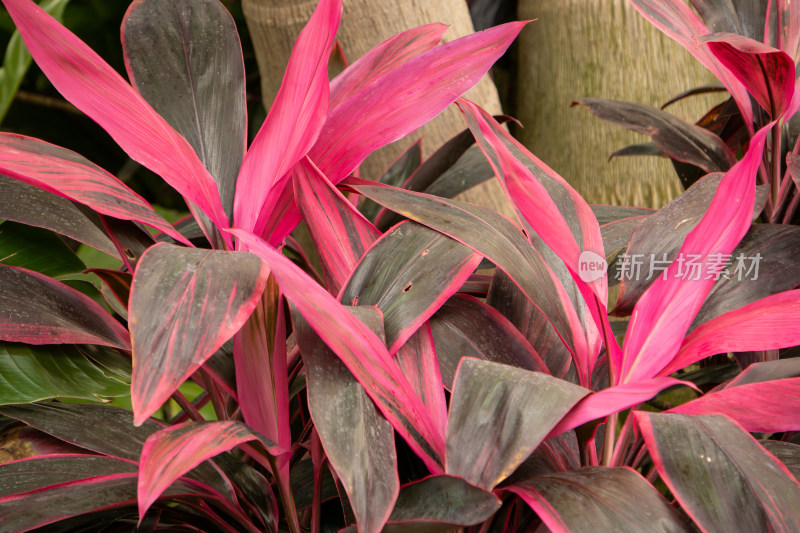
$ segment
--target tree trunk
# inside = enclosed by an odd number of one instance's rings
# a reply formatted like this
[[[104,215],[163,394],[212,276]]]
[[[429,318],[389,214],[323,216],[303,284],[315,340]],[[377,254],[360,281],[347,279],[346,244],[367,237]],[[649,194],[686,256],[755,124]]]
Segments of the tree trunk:
[[[520,39],[517,90],[517,114],[524,127],[515,134],[528,148],[574,185],[590,202],[659,207],[681,192],[680,184],[668,159],[651,157],[621,157],[608,162],[610,153],[630,144],[644,142],[649,139],[600,120],[581,107],[570,108],[570,102],[583,97],[597,97],[635,102],[658,107],[670,98],[688,89],[714,81],[713,76],[683,48],[653,27],[632,8],[627,0],[519,0],[518,14],[520,19],[538,19],[523,30]],[[725,97],[693,97],[667,109],[692,123]]]
[[[466,3],[461,0],[344,0],[344,12],[342,22],[337,36],[348,61],[352,62],[377,44],[397,33],[426,23],[439,22],[450,24],[445,41],[471,33],[473,29]],[[262,88],[265,105],[269,106],[277,93],[294,41],[316,6],[318,0],[243,0],[243,9],[253,41],[262,78]],[[404,151],[418,138],[423,137],[423,156],[427,157],[442,144],[467,126],[456,106],[451,106],[432,122],[409,136],[378,151],[361,166],[362,177],[376,179]],[[462,194],[459,198],[509,213],[508,207],[496,179]],[[497,91],[491,81],[486,77],[466,96],[494,114],[501,112]]]

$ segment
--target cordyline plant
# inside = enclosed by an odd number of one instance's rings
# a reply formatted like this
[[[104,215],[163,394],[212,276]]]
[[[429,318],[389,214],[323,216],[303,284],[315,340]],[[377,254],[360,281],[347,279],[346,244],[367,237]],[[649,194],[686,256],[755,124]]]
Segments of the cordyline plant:
[[[445,531],[463,527],[471,531],[800,531],[797,431],[800,427],[800,359],[784,358],[721,374],[685,369],[722,352],[789,349],[800,340],[800,292],[776,288],[769,278],[800,278],[796,261],[765,261],[758,279],[740,279],[718,258],[739,254],[750,259],[765,242],[795,242],[796,234],[752,238],[751,223],[765,200],[755,186],[771,122],[755,131],[742,158],[723,174],[709,175],[660,212],[590,207],[571,187],[472,102],[457,100],[469,128],[422,165],[416,145],[377,182],[361,181],[354,172],[369,152],[421,126],[476,82],[512,41],[524,23],[511,23],[444,44],[439,23],[414,29],[383,42],[329,83],[326,68],[341,14],[341,0],[322,0],[296,43],[278,97],[256,138],[246,151],[242,58],[233,23],[218,0],[134,0],[123,24],[123,39],[130,84],[30,0],[3,0],[35,60],[63,96],[101,125],[130,156],[161,176],[184,196],[195,220],[172,226],[115,177],[73,152],[24,136],[0,133],[0,163],[6,220],[47,228],[123,259],[121,271],[95,270],[106,285],[100,302],[56,277],[71,268],[61,259],[38,264],[32,251],[21,249],[14,266],[0,266],[3,463],[0,467],[0,518],[6,531],[274,531],[278,530]],[[633,246],[643,239],[655,239],[674,260],[657,279],[631,282],[626,295],[632,310],[628,325],[608,318],[608,278],[601,266],[608,252]],[[459,182],[474,183],[479,167],[495,173],[516,211],[513,220],[481,207],[446,198]],[[132,410],[52,399],[116,396],[129,375]],[[313,262],[289,235],[303,219],[320,258]],[[162,406],[172,398],[180,408],[175,416],[165,416]],[[2,227],[23,236],[31,229],[5,222]],[[189,399],[187,381],[202,391]],[[676,390],[689,393],[667,407]],[[143,224],[161,232],[156,243]],[[486,161],[476,164],[474,141]],[[691,255],[697,276],[685,272]]]
[[[634,8],[653,25],[683,46],[718,78],[719,82],[688,90],[672,99],[659,109],[633,103],[587,98],[577,101],[597,116],[651,137],[653,143],[631,146],[618,151],[614,155],[666,155],[672,159],[683,184],[687,187],[709,172],[724,172],[730,169],[757,131],[769,123],[772,128],[759,170],[759,182],[770,186],[762,218],[772,223],[797,223],[800,204],[800,133],[797,112],[800,108],[800,91],[796,91],[796,64],[800,56],[800,4],[787,0],[690,0],[691,6],[682,0],[630,0]],[[689,96],[726,90],[731,98],[712,109],[695,124],[688,123],[662,110],[671,104]]]

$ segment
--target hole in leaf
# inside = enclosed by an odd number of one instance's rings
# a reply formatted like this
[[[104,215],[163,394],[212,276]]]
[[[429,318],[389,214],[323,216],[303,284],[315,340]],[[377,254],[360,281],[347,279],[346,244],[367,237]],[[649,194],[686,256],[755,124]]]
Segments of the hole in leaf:
[[[133,251],[129,248],[125,248],[124,251],[124,253],[128,259],[132,261],[136,259],[136,256]]]
[[[413,284],[414,283],[410,282],[403,288],[403,292],[406,293],[408,293],[412,288]]]
[[[428,249],[426,249],[422,251],[421,256],[425,256],[431,251]]]

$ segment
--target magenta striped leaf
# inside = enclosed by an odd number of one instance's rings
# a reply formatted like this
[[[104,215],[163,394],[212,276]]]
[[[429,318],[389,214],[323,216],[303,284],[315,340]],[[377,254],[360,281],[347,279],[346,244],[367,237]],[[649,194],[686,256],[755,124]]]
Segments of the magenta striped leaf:
[[[340,295],[340,302],[351,305],[376,305],[384,314],[384,325],[387,347],[393,355],[413,333],[453,294],[458,290],[474,271],[482,257],[459,242],[427,227],[413,222],[405,222],[396,226],[373,244],[356,267]]]
[[[719,415],[698,416],[636,412],[635,416],[650,455],[660,476],[688,514],[702,531],[715,532],[738,531],[761,531],[790,532],[800,530],[800,486],[784,465],[760,446],[757,441],[731,420]]]
[[[770,115],[775,120],[781,117],[792,101],[795,84],[795,62],[789,55],[768,45],[745,36],[728,33],[717,33],[700,38],[701,41],[707,43],[710,50],[721,64],[725,66],[746,88],[755,99]]]
[[[129,310],[133,352],[132,400],[136,423],[141,423],[165,402],[171,394],[243,325],[259,301],[264,290],[268,273],[266,266],[253,254],[184,248],[162,243],[150,248],[142,257],[135,272],[131,292]]]
[[[33,344],[96,344],[130,350],[131,342],[127,330],[101,306],[89,297],[63,283],[38,273],[23,268],[0,265],[0,340]]]
[[[694,37],[709,34],[709,30],[687,4],[682,0],[631,0],[631,4],[641,15],[665,34],[679,43],[716,76],[725,86],[731,94],[739,107],[745,123],[750,129],[753,117],[752,109],[747,91],[738,79],[719,62],[706,45],[699,45]]]
[[[346,184],[361,194],[405,216],[445,234],[472,248],[504,270],[526,296],[552,324],[559,337],[573,356],[577,353],[588,354],[590,341],[571,298],[557,275],[525,236],[519,227],[506,218],[491,210],[455,200],[448,200],[421,193],[416,193],[369,182],[350,178]]]
[[[250,427],[272,441],[285,452],[289,452],[292,446],[289,416],[289,391],[286,346],[286,328],[283,299],[274,277],[269,276],[262,298],[256,305],[253,313],[234,337],[234,355],[237,389],[239,404],[245,423]]]
[[[800,377],[800,358],[788,357],[788,358],[751,364],[739,374],[729,381],[719,386],[714,390],[719,390],[723,388],[767,381],[790,378]]]
[[[461,99],[459,105],[481,149],[491,164],[521,220],[527,221],[536,233],[564,262],[575,278],[580,279],[578,273],[582,253],[588,252],[601,258],[605,258],[599,225],[591,209],[582,197],[561,177],[519,143],[487,113],[472,102]],[[607,299],[607,277],[601,276],[588,283],[594,293],[604,305]]]
[[[0,476],[3,480],[0,496],[0,519],[9,531],[29,531],[38,528],[62,530],[95,530],[119,524],[120,515],[136,513],[137,481],[138,474],[136,462],[92,455],[71,454],[29,458],[0,465]],[[227,515],[237,521],[236,526],[249,526],[249,520],[239,508],[209,486],[191,479],[180,478],[164,492],[166,506],[159,505],[159,512],[166,520],[171,509],[175,509],[175,501],[182,497],[201,498],[216,507],[226,509]],[[200,508],[200,516],[213,522],[216,517],[213,511]],[[242,530],[223,523],[224,531],[233,532]],[[87,516],[86,523],[78,517]],[[68,523],[58,523],[71,517]]]
[[[137,467],[136,463],[113,458],[83,453],[78,449],[71,449],[66,452],[42,456],[28,457],[21,460],[8,461],[0,467],[0,479],[4,480],[0,486],[0,498],[31,492],[55,485],[77,481],[91,477],[119,474],[136,473]]]
[[[649,400],[662,391],[672,386],[681,385],[694,386],[690,383],[667,377],[660,377],[652,379],[628,383],[603,389],[592,393],[584,398],[565,416],[558,423],[551,432],[550,437],[555,436],[591,421],[604,418],[611,414],[620,412]]]
[[[492,362],[468,358],[462,361],[456,374],[451,400],[447,431],[447,474],[460,477],[480,488],[491,490],[512,473],[533,452],[559,420],[590,391],[547,375]]]
[[[322,339],[347,366],[383,414],[417,454],[423,459],[430,470],[441,474],[444,454],[444,443],[436,430],[436,426],[419,397],[413,393],[413,388],[392,359],[380,338],[305,273],[280,253],[255,236],[241,230],[231,230],[234,235],[267,263],[285,295],[297,308],[310,325]]]
[[[683,193],[661,209],[641,221],[632,232],[627,250],[628,258],[626,266],[624,258],[620,293],[613,314],[620,316],[630,315],[642,294],[661,274],[664,267],[676,259],[683,243],[689,234],[700,222],[710,206],[724,176],[720,173],[712,173],[698,180]],[[757,219],[764,207],[768,193],[768,186],[757,187],[755,203],[752,218]]]
[[[329,461],[345,489],[360,531],[381,531],[393,507],[400,489],[393,428],[345,365],[314,331],[302,315],[292,314],[296,339],[301,351],[306,371],[309,409],[317,432]],[[376,308],[362,306],[351,308],[351,312],[378,334],[382,333],[382,315]]]
[[[666,412],[693,415],[718,414],[727,416],[738,423],[749,432],[771,433],[800,430],[800,378],[794,378],[773,380],[726,387],[720,390],[710,392],[694,400],[672,409]]]
[[[107,301],[115,311],[121,314],[127,321],[127,311],[129,300],[132,278],[131,274],[117,270],[101,269],[94,268],[84,271],[96,275],[103,281],[104,285],[102,292]]]
[[[18,180],[0,174],[0,219],[48,229],[67,236],[112,256],[116,255],[116,249],[103,230],[102,223],[97,216],[85,212],[69,200]]]
[[[586,467],[581,469],[538,476],[525,482],[510,486],[506,489],[518,495],[537,513],[549,530],[555,533],[593,533],[599,531],[635,532],[644,531],[671,533],[692,531],[683,519],[655,488],[637,472],[629,468]]]
[[[92,452],[122,459],[133,463],[139,460],[142,448],[148,437],[164,427],[163,422],[149,419],[139,426],[134,426],[131,410],[104,405],[91,404],[51,403],[29,404],[0,406],[0,413],[7,417],[22,421],[26,424],[60,440]]]
[[[704,303],[693,324],[693,328],[702,323],[771,295],[793,289],[800,285],[800,264],[795,261],[796,251],[800,245],[800,227],[786,224],[771,224],[762,223],[753,225],[731,255],[732,260],[726,269],[726,276],[722,276]]]
[[[295,168],[293,173],[295,198],[318,251],[329,292],[334,295],[338,294],[364,253],[381,235],[379,231],[357,211],[353,205],[332,185],[308,159],[303,159]]]
[[[549,369],[519,330],[499,312],[476,298],[461,294],[456,294],[448,300],[430,320],[438,360],[444,385],[451,391],[459,363],[464,357],[468,357],[501,363],[526,370],[550,374]]]
[[[447,415],[447,407],[442,376],[430,324],[425,323],[402,345],[395,355],[395,360],[412,386],[417,396],[421,398],[438,430],[443,439],[446,433]]]
[[[246,147],[245,75],[241,47],[233,18],[222,4],[215,0],[135,0],[128,9],[122,26],[122,39],[127,70],[132,83],[147,102],[179,133],[186,139],[215,180],[226,215],[231,218],[236,181]]]
[[[337,183],[349,174],[373,151],[415,130],[438,114],[479,81],[492,65],[505,51],[526,23],[513,22],[463,37],[436,47],[399,66],[359,92],[348,98],[332,110],[316,144],[309,153],[310,157],[333,183]]]
[[[29,0],[2,0],[37,64],[63,96],[105,129],[117,143],[134,159],[160,176],[183,195],[188,201],[197,206],[220,228],[228,226],[214,181],[186,140],[170,127],[121,76],[84,43]]]
[[[170,427],[157,432],[150,436],[144,444],[139,465],[139,472],[137,489],[139,514],[142,518],[150,507],[172,483],[207,459],[231,449],[240,444],[258,439],[270,453],[274,450],[274,443],[260,437],[240,422],[232,421],[219,422],[197,423],[191,422]]]
[[[148,202],[115,177],[76,153],[40,140],[9,133],[0,133],[0,172],[46,191],[86,205],[98,212],[112,217],[144,223],[160,230],[179,241],[189,245],[187,240],[159,215],[153,209]]]
[[[547,261],[550,251],[566,265],[569,276],[563,276],[561,280],[568,292],[574,292],[573,304],[584,315],[586,304],[597,328],[592,330],[592,323],[582,325],[590,339],[586,351],[575,351],[575,360],[581,383],[588,383],[600,348],[598,331],[606,327],[607,276],[604,270],[581,272],[586,265],[604,265],[605,257],[599,224],[585,200],[562,178],[512,137],[487,113],[471,102],[461,99],[459,105],[481,149],[497,175],[524,229],[533,231],[527,235]],[[549,265],[557,272],[560,266],[558,260],[548,260]],[[610,349],[618,351],[616,345]]]
[[[689,234],[681,247],[679,255],[699,257],[700,272],[695,276],[680,272],[684,265],[677,261],[672,263],[666,271],[666,279],[658,278],[638,301],[629,324],[618,377],[621,383],[648,379],[656,375],[674,359],[689,327],[714,283],[713,276],[708,276],[714,254],[730,254],[749,228],[755,200],[755,180],[766,135],[771,125],[760,130],[752,140],[747,153],[723,178],[705,216]]]
[[[719,316],[700,325],[685,338],[673,360],[660,371],[660,375],[667,375],[692,364],[708,356],[720,353],[744,351],[769,350],[795,346],[800,335],[800,290],[793,290],[770,296]]]
[[[334,109],[349,98],[387,74],[423,53],[435,47],[441,40],[447,29],[446,24],[434,23],[417,27],[398,34],[380,43],[350,65],[330,82],[330,109]]]
[[[280,202],[283,189],[291,187],[291,181],[283,178],[306,153],[316,141],[325,120],[329,103],[328,60],[339,24],[342,10],[341,0],[320,0],[312,16],[295,43],[280,89],[266,119],[247,152],[238,179],[234,210],[235,225],[261,235],[273,229],[266,227],[267,221]]]

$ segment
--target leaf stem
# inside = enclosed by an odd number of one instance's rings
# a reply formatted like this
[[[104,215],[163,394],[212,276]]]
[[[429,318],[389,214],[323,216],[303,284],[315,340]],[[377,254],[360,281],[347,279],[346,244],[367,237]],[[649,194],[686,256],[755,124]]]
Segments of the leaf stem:
[[[178,389],[172,394],[172,398],[190,419],[197,422],[206,421],[192,402],[190,402]]]
[[[614,453],[614,449],[616,434],[616,429],[618,413],[613,413],[607,417],[604,439],[603,455],[602,460],[602,466],[611,466]]]
[[[782,127],[779,119],[772,129],[772,174],[771,179],[773,212],[770,218],[774,220],[778,218],[781,205],[781,188],[782,182],[781,177],[781,159],[780,155],[781,151],[781,133]]]
[[[290,533],[301,533],[301,529],[296,511],[296,506],[294,500],[292,491],[288,479],[284,479],[283,472],[283,465],[279,464],[279,458],[268,454],[268,459],[272,467],[273,474],[278,487],[281,499],[284,509]]]

